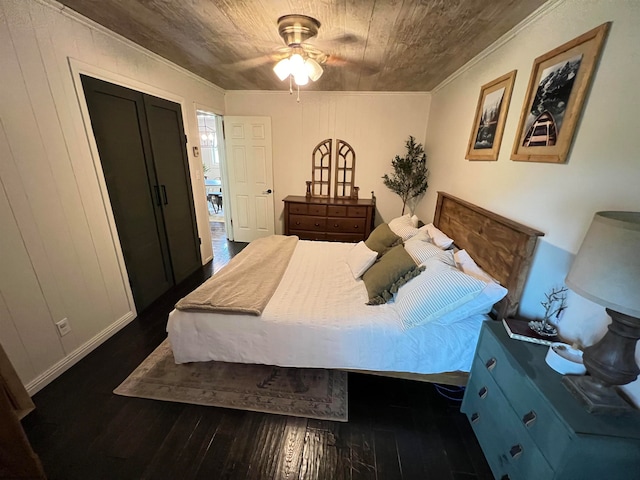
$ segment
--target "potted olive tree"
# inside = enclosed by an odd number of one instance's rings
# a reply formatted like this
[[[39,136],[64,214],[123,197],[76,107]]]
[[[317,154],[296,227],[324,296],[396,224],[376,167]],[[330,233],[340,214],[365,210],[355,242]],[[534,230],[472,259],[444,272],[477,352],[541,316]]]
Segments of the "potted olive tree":
[[[390,176],[386,174],[382,177],[385,185],[393,192],[400,196],[403,202],[402,215],[404,215],[407,203],[410,203],[410,210],[414,210],[417,203],[428,187],[428,170],[426,164],[426,156],[422,144],[416,143],[414,137],[410,136],[408,141],[406,141],[407,154],[403,157],[396,155],[391,163],[394,171]]]

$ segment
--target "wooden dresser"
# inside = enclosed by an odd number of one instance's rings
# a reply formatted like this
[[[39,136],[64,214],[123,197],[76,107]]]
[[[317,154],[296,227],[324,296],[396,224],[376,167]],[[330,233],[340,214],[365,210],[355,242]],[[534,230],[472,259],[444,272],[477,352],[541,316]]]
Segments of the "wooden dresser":
[[[545,479],[622,479],[637,478],[640,471],[640,410],[626,416],[597,415],[588,413],[561,383],[562,376],[546,365],[545,358],[548,347],[509,338],[501,322],[484,322],[461,410],[467,416],[496,479]]]
[[[284,235],[297,235],[300,239],[348,242],[357,242],[366,239],[372,231],[375,211],[375,199],[338,199],[297,196],[289,196],[284,199]]]

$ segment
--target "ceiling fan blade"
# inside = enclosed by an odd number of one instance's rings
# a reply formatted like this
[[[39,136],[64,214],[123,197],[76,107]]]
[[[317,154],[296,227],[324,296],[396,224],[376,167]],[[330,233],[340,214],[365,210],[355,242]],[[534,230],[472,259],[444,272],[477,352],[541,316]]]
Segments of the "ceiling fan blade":
[[[326,38],[317,38],[310,41],[309,43],[312,43],[319,48],[325,50],[335,47],[357,44],[362,40],[356,34],[347,33]]]
[[[241,60],[231,63],[222,65],[225,67],[232,70],[239,71],[255,68],[271,62],[272,62],[271,55],[262,55],[262,56]]]
[[[339,55],[330,54],[326,62],[326,66],[332,66],[343,67],[355,70],[359,70],[364,75],[372,75],[380,72],[380,66],[376,63],[359,60],[348,59]]]

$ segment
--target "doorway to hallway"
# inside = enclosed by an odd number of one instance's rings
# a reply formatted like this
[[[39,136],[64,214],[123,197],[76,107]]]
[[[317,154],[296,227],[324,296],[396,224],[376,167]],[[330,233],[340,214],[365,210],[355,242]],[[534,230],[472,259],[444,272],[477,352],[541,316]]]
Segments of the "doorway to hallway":
[[[225,208],[226,204],[224,196],[225,192],[220,144],[222,141],[220,116],[201,110],[196,110],[199,132],[199,139],[205,189],[207,200],[207,206],[214,258],[214,265],[226,263],[229,258],[227,243],[227,233]]]

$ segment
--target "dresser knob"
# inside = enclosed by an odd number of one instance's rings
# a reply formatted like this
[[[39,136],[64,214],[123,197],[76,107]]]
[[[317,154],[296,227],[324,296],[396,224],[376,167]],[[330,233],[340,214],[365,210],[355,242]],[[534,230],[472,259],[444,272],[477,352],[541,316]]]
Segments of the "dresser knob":
[[[319,223],[317,223],[313,224],[317,227],[319,227]]]
[[[471,422],[472,423],[476,423],[479,421],[480,417],[479,413],[476,412],[472,414],[470,418]]]
[[[297,220],[296,225],[300,225],[300,222],[298,221]]]
[[[496,366],[497,362],[497,360],[496,359],[492,357],[485,363],[487,370],[491,371]]]
[[[479,397],[482,399],[483,399],[487,396],[488,392],[488,390],[486,386],[482,386],[478,392]]]
[[[358,229],[358,225],[354,225],[354,229]]]
[[[519,457],[523,452],[523,448],[521,445],[517,444],[517,445],[512,446],[509,452],[512,458],[515,459]]]
[[[535,422],[537,418],[536,413],[532,410],[531,410],[523,416],[522,420],[525,426],[529,427],[533,425]]]
[[[340,226],[337,224],[332,225],[335,227],[333,228],[337,228]]]

